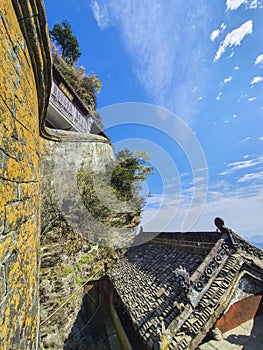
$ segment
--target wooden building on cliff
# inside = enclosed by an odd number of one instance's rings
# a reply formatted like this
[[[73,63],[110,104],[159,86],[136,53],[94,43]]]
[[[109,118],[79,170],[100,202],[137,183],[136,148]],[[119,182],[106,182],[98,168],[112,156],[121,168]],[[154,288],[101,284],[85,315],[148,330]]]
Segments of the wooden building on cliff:
[[[87,133],[104,136],[104,137],[108,138],[105,134],[102,126],[96,119],[90,108],[84,103],[82,98],[78,95],[70,83],[65,77],[61,69],[57,64],[53,63],[52,70],[52,84],[46,118],[46,126],[52,129],[55,129],[71,131],[82,133]]]

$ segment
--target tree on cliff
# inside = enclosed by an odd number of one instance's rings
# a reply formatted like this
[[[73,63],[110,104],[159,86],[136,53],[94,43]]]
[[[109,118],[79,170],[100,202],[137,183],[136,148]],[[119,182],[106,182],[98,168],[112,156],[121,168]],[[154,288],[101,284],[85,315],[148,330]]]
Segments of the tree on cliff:
[[[138,192],[141,182],[146,181],[149,175],[153,173],[153,167],[146,165],[149,158],[148,154],[146,152],[142,152],[138,150],[134,151],[129,151],[127,148],[118,152],[116,156],[116,163],[114,169],[112,173],[111,181],[111,185],[116,192],[119,199],[124,200],[128,200],[133,197],[134,193]]]
[[[77,38],[73,35],[71,27],[67,20],[63,20],[60,24],[55,24],[53,28],[50,32],[50,37],[53,42],[52,51],[53,62],[62,73],[64,78],[66,79],[85,105],[90,109],[98,125],[103,129],[99,114],[96,111],[96,94],[100,93],[102,85],[100,80],[94,73],[88,74],[85,73],[85,68],[81,66],[79,67],[76,65],[77,61],[81,54]]]
[[[70,25],[68,21],[64,20],[59,24],[55,24],[53,28],[50,32],[51,39],[57,44],[61,50],[61,55],[64,60],[70,65],[73,66],[77,61],[81,54],[78,41],[76,37],[73,33]]]
[[[95,172],[89,167],[84,167],[79,170],[78,175],[78,186],[80,194],[84,204],[88,209],[90,214],[100,222],[115,227],[125,227],[137,226],[140,221],[140,216],[147,197],[142,197],[139,192],[141,182],[145,181],[153,171],[153,167],[146,165],[149,158],[147,152],[131,151],[125,149],[117,153],[116,160],[109,164],[103,171]]]

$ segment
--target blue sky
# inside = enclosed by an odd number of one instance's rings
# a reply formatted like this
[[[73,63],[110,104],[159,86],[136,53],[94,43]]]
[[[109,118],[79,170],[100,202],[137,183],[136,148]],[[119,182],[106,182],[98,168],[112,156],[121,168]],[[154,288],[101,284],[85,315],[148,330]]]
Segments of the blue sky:
[[[214,230],[213,219],[217,216],[222,216],[227,224],[240,234],[250,238],[257,234],[263,236],[263,49],[263,0],[197,0],[193,1],[173,0],[92,0],[45,0],[49,28],[67,18],[79,41],[82,54],[78,64],[85,66],[87,73],[94,71],[102,81],[103,87],[97,99],[105,125],[116,149],[128,146],[132,148],[146,148],[156,169],[155,175],[144,186],[145,193],[152,192],[143,216],[143,225],[146,230],[181,230],[186,217],[193,217],[188,226],[192,230]],[[141,122],[128,113],[131,106],[136,106],[135,114],[141,115]],[[118,119],[112,123],[112,111]],[[188,135],[186,139],[180,141],[180,135]],[[158,105],[157,109],[144,104]],[[107,106],[122,104],[117,108]],[[126,118],[130,115],[130,125]],[[196,156],[200,161],[195,163]]]

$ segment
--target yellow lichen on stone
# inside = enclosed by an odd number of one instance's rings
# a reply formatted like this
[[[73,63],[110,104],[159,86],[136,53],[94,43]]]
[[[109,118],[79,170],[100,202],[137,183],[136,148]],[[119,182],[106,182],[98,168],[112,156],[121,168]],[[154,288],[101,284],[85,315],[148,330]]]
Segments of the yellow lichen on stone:
[[[0,338],[1,350],[19,350],[35,348],[38,316],[38,263],[39,241],[39,211],[40,205],[39,182],[39,125],[38,96],[34,73],[29,52],[24,38],[11,0],[0,0],[0,30],[1,34],[0,53],[0,89],[1,93],[0,104],[0,197],[0,244],[1,276],[0,292],[2,300],[0,312],[3,316],[0,328]]]

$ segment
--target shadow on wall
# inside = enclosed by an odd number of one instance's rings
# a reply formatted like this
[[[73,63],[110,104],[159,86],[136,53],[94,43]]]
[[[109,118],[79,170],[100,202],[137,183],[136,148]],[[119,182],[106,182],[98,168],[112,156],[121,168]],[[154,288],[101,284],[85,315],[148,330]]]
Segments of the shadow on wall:
[[[253,324],[251,332],[250,331],[248,335],[238,335],[232,334],[227,337],[226,340],[232,344],[238,345],[240,347],[241,345],[243,350],[260,350],[262,349],[263,337],[262,333],[263,327],[263,315],[262,311],[250,322],[253,322]]]
[[[112,332],[111,337],[117,336],[110,316],[109,305],[109,298],[104,291],[105,283],[104,284],[105,279],[101,279],[101,280],[94,282],[86,287],[86,292],[82,300],[81,308],[77,316],[70,333],[64,344],[64,350],[101,350],[103,349],[108,350],[112,349],[109,343],[109,336],[107,330],[107,324],[111,326]],[[116,350],[119,348],[117,344]]]

